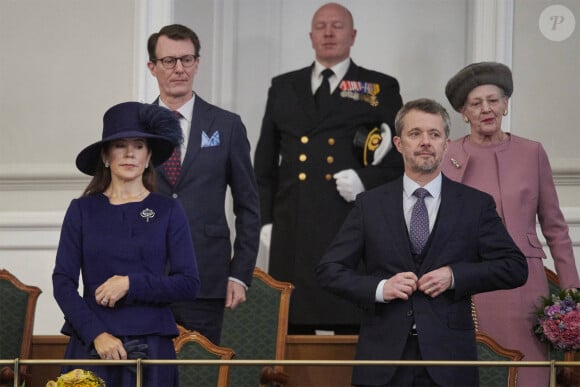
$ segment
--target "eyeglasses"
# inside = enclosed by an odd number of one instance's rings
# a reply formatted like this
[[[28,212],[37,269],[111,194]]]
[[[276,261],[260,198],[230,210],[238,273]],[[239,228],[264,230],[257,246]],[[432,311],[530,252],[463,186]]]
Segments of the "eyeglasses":
[[[192,67],[197,59],[199,58],[199,55],[185,55],[179,58],[177,57],[168,56],[166,57],[153,60],[156,61],[160,61],[162,65],[165,69],[171,69],[175,68],[178,60],[180,61],[183,67],[188,68]]]

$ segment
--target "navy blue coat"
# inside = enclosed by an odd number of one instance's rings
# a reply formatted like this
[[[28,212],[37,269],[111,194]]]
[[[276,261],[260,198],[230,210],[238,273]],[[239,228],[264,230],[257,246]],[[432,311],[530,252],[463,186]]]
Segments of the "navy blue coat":
[[[201,288],[198,298],[209,299],[225,298],[228,280],[230,276],[238,279],[250,286],[258,250],[260,226],[259,201],[250,155],[250,146],[245,128],[239,116],[208,103],[196,95],[188,144],[180,175],[175,186],[170,184],[162,166],[158,168],[158,191],[165,195],[178,199],[184,207],[187,216],[198,261]],[[235,221],[235,238],[233,252],[225,210],[226,194],[229,186],[231,191]],[[219,145],[202,147],[202,131],[210,138],[218,133]]]
[[[471,312],[471,294],[521,286],[527,280],[527,265],[524,257],[507,232],[496,211],[493,199],[485,193],[452,181],[443,176],[440,206],[435,226],[431,233],[428,250],[420,267],[416,269],[411,254],[407,229],[403,213],[403,187],[402,178],[360,195],[354,207],[317,268],[318,279],[323,287],[360,306],[364,311],[356,357],[361,360],[400,360],[412,324],[416,324],[420,349],[424,360],[475,360],[477,356],[474,328]],[[450,266],[454,274],[455,286],[434,299],[417,290],[407,301],[399,299],[386,303],[375,303],[375,291],[380,281],[401,272],[415,272],[420,279],[423,274],[444,266]],[[462,385],[478,385],[477,369],[472,367],[428,367],[428,371],[436,383],[447,386]],[[372,367],[360,366],[353,370],[353,384],[368,385],[382,385],[388,383],[395,371],[395,367]],[[354,270],[361,262],[364,268],[363,274]]]

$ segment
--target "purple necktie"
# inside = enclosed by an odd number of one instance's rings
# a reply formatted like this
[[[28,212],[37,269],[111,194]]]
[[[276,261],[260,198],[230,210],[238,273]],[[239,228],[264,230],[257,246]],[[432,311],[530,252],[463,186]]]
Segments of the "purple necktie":
[[[177,145],[169,159],[163,164],[164,171],[168,178],[171,185],[175,186],[181,171],[181,145]],[[183,117],[178,111],[174,111],[178,119]]]
[[[417,197],[417,200],[413,208],[410,223],[409,237],[412,245],[413,254],[421,254],[422,251],[429,237],[429,218],[427,209],[424,200],[425,197],[430,195],[426,189],[422,188],[419,188],[414,191],[413,195]]]

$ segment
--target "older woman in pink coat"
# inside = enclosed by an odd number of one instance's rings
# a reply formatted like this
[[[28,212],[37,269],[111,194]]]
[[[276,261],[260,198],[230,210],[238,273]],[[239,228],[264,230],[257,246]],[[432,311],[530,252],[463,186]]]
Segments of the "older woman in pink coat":
[[[512,238],[527,258],[529,273],[527,283],[520,288],[484,293],[474,296],[479,329],[488,333],[505,347],[517,349],[524,353],[526,361],[547,360],[549,348],[534,336],[533,327],[535,320],[532,312],[540,296],[546,296],[549,292],[543,262],[546,257],[536,232],[536,215],[553,258],[562,288],[576,288],[580,286],[579,278],[567,225],[561,211],[547,154],[540,143],[504,132],[501,127],[502,117],[508,114],[508,100],[513,90],[511,70],[503,64],[492,62],[473,63],[460,71],[446,84],[446,95],[454,109],[460,113],[471,128],[470,134],[451,142],[442,165],[444,174],[450,178],[489,193],[494,197],[498,211]],[[548,368],[523,367],[518,370],[518,386],[548,386]]]

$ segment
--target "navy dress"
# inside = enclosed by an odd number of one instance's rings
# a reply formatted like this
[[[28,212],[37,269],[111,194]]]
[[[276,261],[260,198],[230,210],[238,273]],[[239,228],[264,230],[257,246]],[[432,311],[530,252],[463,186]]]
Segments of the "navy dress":
[[[172,338],[178,334],[175,321],[169,307],[170,302],[195,299],[200,286],[195,254],[187,220],[179,202],[151,192],[143,201],[118,205],[112,205],[104,194],[97,194],[72,200],[63,223],[53,276],[54,296],[65,316],[65,323],[61,332],[71,337],[64,357],[72,359],[88,359],[95,353],[93,341],[100,333],[107,332],[125,341],[136,339],[147,345],[147,357],[151,359],[175,359],[175,354]],[[128,276],[130,283],[128,293],[111,308],[97,304],[94,290],[113,275]],[[135,372],[129,367],[113,366],[83,367],[103,378],[107,386],[135,385]],[[178,386],[177,366],[144,366],[143,386]],[[79,292],[79,274],[82,274],[82,296]],[[64,366],[62,372],[66,372],[79,366]]]

